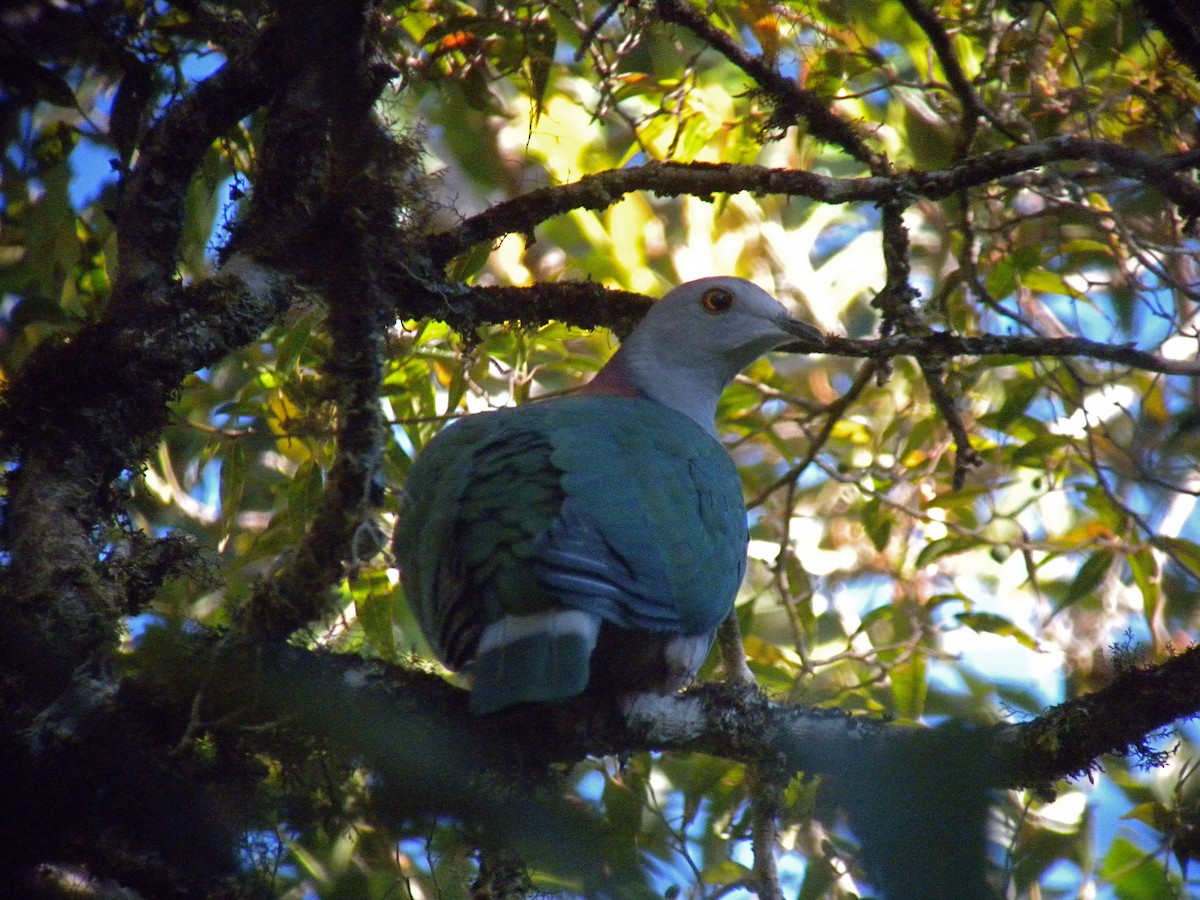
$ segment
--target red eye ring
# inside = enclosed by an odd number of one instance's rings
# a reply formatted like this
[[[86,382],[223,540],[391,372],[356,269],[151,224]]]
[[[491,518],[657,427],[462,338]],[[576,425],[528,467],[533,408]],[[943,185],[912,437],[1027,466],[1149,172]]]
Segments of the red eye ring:
[[[729,310],[733,303],[734,297],[732,292],[724,288],[710,288],[704,292],[701,298],[701,306],[707,313],[715,315],[721,314]]]

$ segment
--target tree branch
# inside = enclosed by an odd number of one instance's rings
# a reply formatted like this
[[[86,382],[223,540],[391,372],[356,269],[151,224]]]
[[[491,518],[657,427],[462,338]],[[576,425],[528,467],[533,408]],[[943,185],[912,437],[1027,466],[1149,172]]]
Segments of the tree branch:
[[[1117,647],[1117,672],[1110,685],[1054,707],[1028,722],[1003,726],[996,731],[1000,756],[1005,762],[998,779],[1006,786],[1043,786],[1061,778],[1083,774],[1097,768],[1097,759],[1106,754],[1120,755],[1132,752],[1151,765],[1162,760],[1146,746],[1149,736],[1177,721],[1195,717],[1200,711],[1200,646],[1194,646],[1158,665],[1143,665],[1130,658],[1129,654]]]
[[[119,266],[104,319],[84,327],[66,343],[45,342],[24,366],[6,394],[0,416],[3,452],[19,460],[9,493],[13,585],[27,615],[24,625],[48,637],[69,669],[89,658],[103,658],[112,650],[124,598],[99,563],[103,538],[95,529],[112,512],[109,486],[122,470],[134,468],[166,421],[168,400],[182,378],[257,336],[289,300],[290,286],[276,278],[236,266],[227,276],[183,290],[174,280],[186,188],[211,143],[259,104],[287,67],[270,63],[271,33],[267,32],[250,52],[234,58],[167,111],[147,136],[138,165],[123,184],[117,217]]]
[[[856,747],[905,741],[926,729],[833,710],[790,706],[740,686],[713,681],[672,696],[643,695],[623,712],[587,695],[557,704],[528,706],[482,719],[468,712],[466,692],[429,673],[346,654],[331,654],[285,646],[266,651],[254,644],[234,645],[221,642],[215,683],[239,685],[212,697],[210,715],[257,695],[267,705],[241,708],[240,714],[272,722],[282,711],[270,704],[286,703],[292,715],[307,708],[310,696],[295,686],[327,683],[343,694],[329,705],[350,711],[389,705],[393,715],[435,716],[474,738],[459,748],[467,755],[483,749],[496,765],[517,769],[554,760],[569,762],[619,751],[699,751],[746,763],[774,759],[789,772],[839,775]],[[1135,751],[1157,730],[1200,713],[1200,647],[1194,647],[1155,666],[1126,664],[1107,687],[1051,708],[1030,721],[975,730],[992,736],[1000,764],[987,775],[992,787],[1036,787],[1090,770],[1100,756]],[[154,651],[147,661],[190,683],[201,669],[193,657],[218,643],[213,635],[187,637],[193,648],[174,657]],[[278,685],[290,684],[287,693],[273,698],[253,683],[255,669],[267,676],[279,667],[295,671]],[[437,760],[437,754],[414,750],[414,760]],[[365,728],[365,739],[371,739],[375,729]],[[355,741],[352,728],[342,736]],[[192,688],[181,691],[191,700]],[[396,753],[410,753],[399,744]]]
[[[135,467],[166,421],[170,394],[187,374],[217,361],[231,349],[254,339],[293,299],[291,282],[240,258],[219,277],[173,293],[175,308],[149,320],[109,320],[85,328],[68,343],[43,345],[22,370],[0,409],[0,426],[6,451],[19,454],[19,465],[10,477],[7,513],[12,536],[12,587],[32,625],[76,665],[93,655],[104,657],[114,646],[117,618],[126,612],[116,585],[101,570],[102,536],[93,531],[110,510],[109,484],[124,469]]]
[[[882,359],[898,356],[989,357],[1084,357],[1169,375],[1200,377],[1200,360],[1181,360],[1169,359],[1126,345],[1117,345],[1080,338],[1048,338],[1039,336],[959,335],[946,332],[934,332],[924,335],[902,335],[874,340],[854,340],[833,336],[828,336],[825,352],[841,356]],[[795,349],[813,353],[813,347],[794,345]],[[989,360],[996,365],[1006,364],[1007,360]]]
[[[879,331],[885,339],[896,333],[909,336],[929,335],[930,329],[924,317],[914,304],[918,294],[910,282],[909,240],[900,204],[890,202],[884,204],[881,213],[881,236],[887,279],[885,286],[872,301],[872,306],[880,310],[882,315]],[[956,454],[952,483],[955,490],[961,489],[971,466],[978,465],[981,461],[971,445],[969,435],[961,419],[955,399],[945,385],[946,358],[938,355],[923,354],[916,357],[935,406],[946,422],[955,440]]]
[[[795,772],[830,776],[836,796],[851,810],[851,825],[878,847],[892,843],[904,850],[902,872],[930,863],[909,855],[914,835],[897,829],[958,824],[957,799],[982,805],[986,787],[1043,787],[1093,769],[1103,754],[1134,751],[1153,763],[1146,739],[1157,730],[1200,711],[1200,647],[1151,668],[1126,664],[1107,688],[1054,707],[1032,721],[982,728],[919,729],[837,711],[788,706],[741,687],[712,682],[669,697],[643,696],[622,711],[589,697],[482,718],[469,713],[465,692],[428,673],[350,655],[224,640],[212,633],[191,634],[164,630],[148,634],[130,662],[140,674],[87,712],[87,732],[110,735],[105,747],[138,746],[138,779],[146,778],[146,759],[159,757],[161,742],[178,736],[179,723],[195,718],[219,747],[273,756],[300,731],[318,746],[339,749],[354,766],[364,760],[382,778],[371,793],[383,801],[373,814],[384,819],[427,812],[456,817],[512,844],[531,864],[586,866],[590,878],[605,879],[637,869],[632,860],[594,859],[595,824],[529,789],[551,761],[572,762],[589,755],[645,750],[707,753],[757,766],[766,764],[781,778]],[[102,792],[114,786],[106,757],[91,753],[76,760],[51,727],[11,734],[12,721],[0,730],[0,747],[19,784],[63,777],[43,767],[49,760],[74,759],[72,772]],[[238,767],[210,770],[207,790],[244,791]],[[145,834],[120,836],[134,848],[156,846]],[[29,757],[29,741],[41,742],[37,757]],[[134,735],[127,734],[128,722],[144,722]],[[121,829],[124,820],[110,817],[109,828]],[[41,802],[45,794],[36,790],[27,802]],[[952,890],[939,896],[976,896]]]
[[[189,182],[214,141],[269,99],[271,90],[289,75],[289,58],[274,55],[275,33],[267,29],[249,52],[233,58],[170,107],[141,143],[137,165],[121,185],[121,201],[116,215],[119,266],[110,307],[110,316],[130,315],[147,306],[167,306],[175,299],[167,295],[176,275],[176,255],[184,220],[184,203]]]
[[[426,238],[425,247],[435,265],[443,265],[471,246],[514,233],[529,234],[541,222],[574,209],[602,210],[616,203],[627,193],[644,190],[663,196],[693,195],[707,198],[717,193],[749,191],[758,194],[777,194],[806,196],[829,203],[877,201],[893,195],[898,188],[886,178],[840,179],[802,171],[729,164],[653,162],[640,166],[588,175],[571,184],[540,188],[472,216],[453,229]]]
[[[712,24],[707,17],[685,0],[656,0],[655,7],[663,21],[682,25],[741,69],[752,79],[777,109],[772,123],[778,126],[792,125],[799,117],[807,121],[809,133],[820,140],[838,147],[865,164],[874,174],[886,174],[887,162],[867,146],[858,123],[849,122],[834,112],[825,100],[811,91],[801,89],[761,59],[751,56],[726,33]]]
[[[982,102],[964,72],[941,20],[925,6],[923,0],[901,0],[902,5],[916,24],[925,32],[952,89],[958,98],[963,110],[963,131],[958,141],[959,152],[967,152],[977,131],[977,120],[982,118],[1011,140],[1019,143],[1019,138],[1008,130]]]
[[[955,399],[947,389],[944,381],[945,367],[944,363],[936,362],[930,357],[920,357],[923,376],[935,406],[946,423],[954,439],[956,449],[952,479],[952,488],[956,491],[961,490],[964,485],[968,471],[973,467],[983,464],[983,460],[971,445],[970,437],[962,421]]]
[[[1195,10],[1187,0],[1137,0],[1137,5],[1141,7],[1154,22],[1181,59],[1189,65],[1196,74],[1200,76],[1200,29],[1195,14]]]
[[[389,290],[396,302],[396,313],[402,320],[430,317],[449,322],[459,331],[467,332],[486,324],[509,322],[524,325],[539,326],[553,320],[584,329],[607,327],[622,336],[630,332],[653,302],[653,298],[634,292],[610,289],[593,281],[540,283],[523,287],[499,286],[457,286],[434,281],[432,277],[418,278],[406,272],[393,278]]]
[[[963,335],[933,330],[925,334],[909,334],[862,340],[829,335],[821,348],[798,342],[780,349],[784,352],[824,353],[837,356],[885,360],[900,356],[947,358],[965,356],[989,359],[992,365],[1008,365],[1009,357],[1089,358],[1168,375],[1200,377],[1200,360],[1173,360],[1124,344],[1113,344],[1081,338],[1053,338],[1030,335]],[[618,331],[628,330],[639,320],[654,299],[636,293],[609,289],[592,282],[558,282],[525,287],[472,287],[455,294],[455,300],[426,299],[415,309],[406,305],[402,315],[427,315],[453,322],[468,322],[473,326],[491,322],[514,321],[538,325],[554,319],[582,328],[608,327]]]
[[[405,238],[397,223],[403,210],[420,202],[410,191],[415,149],[386,135],[374,117],[373,105],[383,84],[367,66],[366,4],[351,4],[340,10],[323,10],[310,24],[310,70],[272,105],[263,156],[274,161],[264,176],[264,191],[236,240],[257,245],[310,284],[326,303],[333,346],[324,368],[338,409],[337,453],[318,509],[299,547],[258,585],[248,604],[238,613],[238,621],[260,637],[279,640],[324,614],[332,598],[329,589],[342,579],[346,563],[357,564],[379,553],[385,539],[373,516],[384,494],[379,473],[386,431],[378,401],[385,363],[384,332],[392,320],[391,301],[378,267]],[[312,213],[271,227],[276,220],[287,218],[298,202]]]
[[[767,486],[746,504],[747,510],[757,509],[769,496],[781,487],[790,483],[795,484],[827,443],[837,425],[850,407],[855,403],[869,384],[878,376],[884,364],[874,360],[863,365],[851,385],[844,394],[821,410],[820,414],[825,420],[817,434],[808,441],[808,448],[803,458]]]
[[[1053,163],[1088,161],[1104,164],[1120,174],[1156,187],[1187,215],[1200,215],[1200,184],[1178,173],[1197,164],[1196,153],[1156,156],[1104,141],[1069,136],[977,155],[949,168],[928,172],[908,172],[885,177],[839,178],[800,170],[767,168],[753,165],[657,162],[585,176],[574,183],[537,189],[468,218],[457,227],[425,238],[422,246],[435,266],[443,266],[467,248],[511,234],[529,234],[542,222],[575,209],[601,210],[618,202],[627,192],[648,191],[660,196],[690,195],[706,198],[719,193],[749,192],[760,195],[802,196],[825,203],[873,202],[878,203],[905,201],[915,197],[940,200],[965,190]]]

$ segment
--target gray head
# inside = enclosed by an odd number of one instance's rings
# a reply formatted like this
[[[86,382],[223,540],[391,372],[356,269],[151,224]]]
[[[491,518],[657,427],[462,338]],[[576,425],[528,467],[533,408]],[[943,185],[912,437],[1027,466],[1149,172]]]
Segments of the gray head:
[[[824,341],[820,332],[812,326],[793,319],[776,299],[756,285],[742,278],[719,276],[690,281],[670,291],[650,309],[610,362],[640,393],[687,414],[712,433],[716,403],[722,391],[738,373],[768,351],[796,342],[798,338],[819,346]]]

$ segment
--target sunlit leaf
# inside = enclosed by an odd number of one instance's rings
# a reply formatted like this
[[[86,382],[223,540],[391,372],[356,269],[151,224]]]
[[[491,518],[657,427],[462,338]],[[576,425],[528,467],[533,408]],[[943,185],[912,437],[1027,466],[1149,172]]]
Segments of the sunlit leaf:
[[[922,652],[913,652],[906,660],[890,667],[889,677],[893,702],[898,716],[912,721],[918,721],[923,714],[928,690],[927,673],[927,658]]]
[[[1021,281],[1024,286],[1033,290],[1045,293],[1069,296],[1082,300],[1086,300],[1087,296],[1077,289],[1071,286],[1057,273],[1044,269],[1036,269],[1022,274]]]
[[[1147,802],[1135,806],[1122,816],[1121,819],[1128,820],[1137,820],[1161,831],[1165,831],[1169,825],[1171,818],[1170,811],[1160,802]]]
[[[753,872],[745,866],[729,860],[725,860],[716,865],[705,868],[704,881],[710,884],[721,885],[743,883],[753,878]]]
[[[980,611],[955,613],[955,618],[962,624],[977,632],[990,633],[1013,638],[1021,645],[1031,650],[1039,650],[1038,642],[1025,631],[1017,626],[1010,620],[998,614]]]
[[[1167,876],[1163,862],[1158,853],[1141,850],[1127,838],[1118,836],[1102,862],[1100,873],[1113,884],[1117,895],[1122,900],[1154,900],[1174,895],[1174,888]]]
[[[248,462],[243,444],[236,440],[224,442],[218,454],[221,464],[220,481],[221,527],[223,534],[228,535],[231,530],[241,507],[242,498],[246,485]]]
[[[384,573],[376,571],[353,580],[351,586],[357,616],[365,635],[375,652],[385,659],[395,659],[397,652],[393,627],[393,608],[395,604],[395,592]]]

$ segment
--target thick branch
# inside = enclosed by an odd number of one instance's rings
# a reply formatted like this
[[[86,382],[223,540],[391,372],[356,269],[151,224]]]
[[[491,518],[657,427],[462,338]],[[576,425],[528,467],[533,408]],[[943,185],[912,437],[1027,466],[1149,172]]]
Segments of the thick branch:
[[[122,199],[117,215],[119,268],[110,309],[115,316],[149,303],[168,304],[167,290],[175,278],[177,246],[182,233],[187,187],[211,143],[268,100],[272,87],[287,75],[287,58],[265,60],[273,35],[268,31],[249,53],[234,58],[169,108],[141,144],[137,166],[122,184]]]
[[[283,655],[276,661],[263,657],[261,648],[245,645],[239,657],[235,647],[223,647],[221,666],[249,667],[240,677],[238,691],[249,697],[262,696],[250,679],[259,665],[265,673],[282,666],[296,671],[285,680],[293,697],[310,697],[300,688],[308,683],[341,692],[333,706],[350,710],[393,705],[398,715],[436,716],[478,737],[488,756],[515,768],[534,760],[570,760],[622,751],[699,751],[750,764],[768,760],[793,772],[839,775],[858,748],[904,743],[926,730],[832,710],[797,707],[778,703],[747,687],[713,682],[670,697],[644,696],[621,713],[585,696],[562,704],[522,708],[503,715],[478,719],[468,711],[464,692],[450,687],[435,675],[357,657],[281,647],[269,653]],[[978,730],[992,736],[999,764],[987,776],[994,787],[1038,786],[1087,771],[1101,755],[1137,749],[1154,731],[1200,712],[1200,648],[1193,648],[1159,665],[1127,668],[1102,690],[1058,705],[1031,721]],[[198,664],[156,656],[190,679]],[[269,705],[241,713],[270,720],[282,711]],[[210,699],[214,704],[238,703],[224,688]],[[291,708],[294,715],[308,707],[306,700]],[[460,751],[474,754],[479,749],[463,746]],[[233,680],[218,674],[216,684]],[[357,739],[353,729],[343,737]]]
[[[472,216],[453,229],[427,238],[428,251],[435,264],[442,265],[471,246],[514,233],[531,233],[536,225],[574,209],[602,210],[616,203],[627,193],[643,190],[662,196],[690,195],[710,198],[714,194],[747,191],[758,194],[777,194],[805,196],[829,203],[882,200],[898,193],[899,187],[887,178],[840,179],[798,170],[768,168],[731,164],[653,162],[640,166],[589,175],[571,184],[537,189]]]
[[[586,851],[596,826],[554,801],[537,799],[528,786],[551,761],[642,750],[703,752],[785,773],[830,776],[838,801],[850,808],[852,825],[864,835],[880,824],[904,828],[914,815],[955,823],[957,797],[982,805],[988,787],[1039,787],[1090,770],[1105,753],[1145,752],[1151,733],[1200,710],[1200,649],[1193,649],[1152,668],[1126,668],[1107,688],[1057,706],[1032,721],[989,728],[916,728],[830,710],[799,708],[777,703],[743,686],[709,683],[677,696],[642,698],[622,711],[589,698],[480,718],[468,712],[465,694],[434,675],[351,655],[217,640],[215,635],[149,634],[131,661],[142,673],[90,713],[91,729],[121,744],[129,721],[159,722],[166,741],[176,740],[182,723],[190,721],[230,750],[272,755],[299,730],[325,746],[337,746],[357,765],[363,759],[382,779],[371,793],[385,799],[381,817],[424,812],[454,816],[511,840],[522,853],[554,867],[601,861]],[[10,747],[40,741],[42,758],[54,733],[0,730],[0,743]],[[96,790],[108,789],[110,773],[88,756],[75,760],[77,779],[94,779]],[[166,760],[168,744],[151,745],[141,736],[140,772],[149,759]],[[30,761],[25,750],[17,760],[20,776],[49,777],[41,761]],[[235,766],[225,791],[245,790]],[[131,837],[152,849],[157,837],[143,833]],[[876,834],[875,848],[897,840]],[[977,896],[951,891],[937,896]],[[50,760],[64,754],[52,746]]]
[[[1187,215],[1200,215],[1200,185],[1177,172],[1197,164],[1193,154],[1156,156],[1108,142],[1068,136],[974,156],[952,167],[931,172],[908,172],[889,177],[837,178],[800,170],[766,168],[752,165],[658,162],[585,176],[577,182],[534,190],[469,218],[454,229],[430,236],[424,244],[433,263],[440,266],[470,247],[511,234],[530,234],[538,224],[574,209],[603,210],[633,191],[649,191],[660,196],[688,195],[706,197],[721,193],[749,192],[760,195],[802,196],[825,203],[871,202],[876,203],[901,202],[916,196],[939,201],[968,188],[977,187],[1052,163],[1080,161],[1103,163],[1124,177],[1140,180],[1158,189]]]
[[[633,327],[653,300],[637,293],[610,290],[591,282],[546,283],[530,287],[466,288],[451,298],[426,296],[416,307],[405,306],[400,312],[404,317],[428,315],[454,322],[476,324],[511,321],[539,324],[555,319],[583,328],[608,327],[619,332]],[[820,352],[838,356],[884,360],[900,356],[927,357],[1003,357],[992,362],[996,365],[1008,364],[1012,358],[1058,357],[1083,357],[1169,375],[1200,377],[1200,360],[1173,360],[1123,344],[1113,344],[1081,338],[1052,338],[1028,335],[962,335],[946,332],[932,332],[865,340],[828,336],[822,348],[797,343],[782,349],[798,352]],[[415,298],[405,295],[406,302]]]
[[[239,258],[222,276],[185,290],[176,289],[169,314],[133,322],[108,321],[86,328],[69,343],[44,347],[25,366],[0,411],[0,427],[9,451],[21,450],[20,464],[11,481],[8,507],[14,595],[55,647],[76,664],[93,654],[104,655],[113,646],[116,619],[125,611],[111,581],[102,576],[94,526],[107,512],[107,487],[122,469],[134,467],[165,422],[170,394],[187,374],[217,361],[231,349],[254,339],[292,298],[290,283]]]
[[[167,111],[145,139],[137,168],[125,180],[117,216],[119,265],[105,319],[82,329],[68,342],[43,344],[20,372],[8,392],[0,416],[4,452],[19,459],[7,510],[10,523],[13,585],[34,631],[55,637],[67,667],[111,651],[122,600],[112,580],[101,571],[96,526],[112,513],[109,485],[124,470],[134,468],[166,420],[167,402],[183,377],[257,336],[282,308],[290,292],[282,280],[236,266],[229,276],[184,290],[176,283],[175,256],[182,227],[185,189],[211,144],[263,101],[275,79],[285,76],[286,66],[269,63],[269,35],[246,54],[236,57]]]
[[[312,70],[272,107],[268,131],[271,143],[263,152],[275,162],[265,174],[267,196],[277,200],[291,192],[313,210],[311,216],[272,229],[269,224],[286,216],[295,200],[256,207],[239,239],[263,244],[317,291],[328,307],[327,322],[334,342],[324,370],[338,409],[337,453],[320,505],[299,547],[261,584],[239,617],[259,637],[280,639],[324,614],[331,599],[329,589],[342,580],[346,564],[355,565],[377,555],[385,539],[373,516],[383,497],[381,468],[386,431],[378,401],[384,369],[384,332],[393,319],[392,300],[378,266],[405,237],[396,223],[420,201],[409,191],[417,157],[414,148],[385,134],[372,110],[383,83],[366,64],[368,19],[364,5],[351,3],[314,23],[313,45],[328,51],[312,59]],[[278,244],[281,231],[291,239]]]
[[[357,710],[352,719],[362,721],[361,710],[394,708],[397,715],[435,716],[463,735],[476,735],[488,757],[517,769],[555,759],[569,761],[592,755],[642,750],[699,751],[747,763],[765,762],[794,773],[843,775],[859,755],[906,747],[928,730],[840,712],[779,704],[744,686],[709,683],[677,696],[641,698],[622,714],[587,697],[559,705],[532,707],[485,719],[471,717],[461,693],[434,676],[355,657],[279,648],[284,657],[272,663],[247,644],[243,658],[223,650],[223,664],[238,667],[238,691],[263,703],[270,698],[252,683],[254,670],[261,665],[267,674],[281,666],[294,671],[285,679],[290,697],[305,699],[288,707],[291,715],[309,715],[316,692],[336,691],[324,716],[338,709]],[[1032,721],[957,733],[964,746],[982,738],[992,749],[976,748],[992,758],[985,776],[993,787],[1039,786],[1089,770],[1103,754],[1137,751],[1156,730],[1200,712],[1200,648],[1193,648],[1157,666],[1127,668],[1107,688],[1056,706]],[[283,711],[274,704],[289,701],[282,696],[240,714],[275,718]],[[341,728],[338,734],[345,740],[374,740],[375,728]],[[225,689],[211,698],[215,704],[238,703]],[[414,759],[439,759],[438,753],[422,750]],[[460,743],[456,754],[480,752]],[[182,674],[198,667],[178,661]],[[400,753],[404,742],[390,741]],[[224,685],[236,679],[218,675]]]
[[[1188,0],[1138,0],[1138,4],[1155,23],[1182,60],[1186,62],[1196,74],[1200,76],[1200,25],[1197,21],[1193,4]]]
[[[1147,739],[1159,730],[1200,713],[1200,647],[1196,646],[1155,666],[1132,665],[1120,671],[1111,684],[1095,692],[1054,707],[1031,721],[1002,727],[997,734],[1001,758],[1006,761],[1000,780],[1007,785],[1035,786],[1094,770],[1101,755],[1135,752],[1146,762],[1154,762],[1154,755],[1146,746]]]
[[[399,300],[397,314],[402,319],[432,317],[449,322],[461,331],[467,331],[484,324],[506,322],[539,326],[553,320],[584,329],[606,327],[621,335],[627,334],[643,316],[653,299],[634,292],[608,289],[596,281],[541,283],[525,287],[460,287],[423,284],[424,290],[412,290],[412,283],[396,278],[396,284],[404,289],[392,289],[392,295]]]

